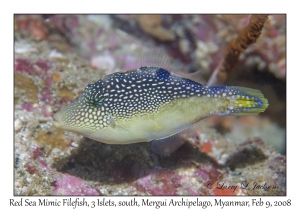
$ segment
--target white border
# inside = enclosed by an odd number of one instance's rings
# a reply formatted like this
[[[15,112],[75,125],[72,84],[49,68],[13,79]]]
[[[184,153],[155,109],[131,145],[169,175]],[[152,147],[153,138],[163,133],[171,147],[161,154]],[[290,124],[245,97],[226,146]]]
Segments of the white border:
[[[1,33],[0,39],[1,47],[1,81],[0,85],[1,95],[1,134],[3,134],[1,140],[1,177],[2,183],[0,193],[0,206],[9,207],[9,198],[21,199],[13,196],[13,138],[14,134],[13,129],[13,43],[13,14],[16,13],[115,13],[254,13],[287,13],[287,67],[288,71],[287,76],[287,144],[287,197],[262,197],[271,201],[280,200],[292,199],[292,206],[300,206],[298,194],[300,180],[298,178],[300,171],[298,157],[300,148],[298,135],[300,117],[298,113],[299,103],[299,81],[300,77],[299,56],[299,13],[297,4],[293,4],[294,1],[278,1],[272,0],[259,1],[257,0],[245,1],[236,0],[232,1],[204,1],[196,0],[192,1],[188,0],[182,1],[159,1],[155,0],[149,1],[93,1],[87,0],[77,3],[79,1],[59,1],[55,0],[47,1],[38,1],[34,0],[18,1],[6,1],[1,4],[1,17],[0,21]],[[202,197],[203,200],[214,200],[216,197]],[[223,197],[222,200],[233,200],[235,197]],[[125,197],[111,198],[117,201],[125,199]],[[165,197],[151,197],[155,199],[162,199]],[[156,209],[151,206],[144,209]],[[131,207],[124,207],[127,209],[135,209]],[[39,197],[31,197],[34,200]],[[244,199],[253,199],[254,197]]]

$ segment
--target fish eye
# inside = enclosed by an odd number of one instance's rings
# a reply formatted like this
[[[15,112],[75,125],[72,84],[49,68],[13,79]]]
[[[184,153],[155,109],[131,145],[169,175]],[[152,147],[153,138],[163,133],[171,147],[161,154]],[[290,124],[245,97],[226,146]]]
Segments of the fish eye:
[[[86,103],[91,107],[93,107],[97,108],[102,107],[103,103],[104,100],[98,87],[96,88],[95,84],[89,84],[84,90],[82,94],[82,98],[85,102]]]
[[[90,98],[88,102],[90,106],[98,108],[102,106],[103,104],[103,98]]]

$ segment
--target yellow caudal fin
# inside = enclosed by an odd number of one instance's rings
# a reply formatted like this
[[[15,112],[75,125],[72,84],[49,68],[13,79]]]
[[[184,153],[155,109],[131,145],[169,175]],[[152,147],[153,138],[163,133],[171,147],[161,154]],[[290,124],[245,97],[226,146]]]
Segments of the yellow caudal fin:
[[[232,105],[236,111],[232,115],[238,116],[251,115],[255,115],[257,114],[265,111],[269,104],[267,99],[264,96],[260,90],[242,87],[236,87],[232,86],[229,88],[238,92],[235,96],[235,100]]]

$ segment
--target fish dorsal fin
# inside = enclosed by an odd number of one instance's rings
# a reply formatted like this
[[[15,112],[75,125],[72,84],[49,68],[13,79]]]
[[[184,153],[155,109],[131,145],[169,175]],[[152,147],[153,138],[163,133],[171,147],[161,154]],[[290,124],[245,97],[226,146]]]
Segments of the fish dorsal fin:
[[[151,148],[153,151],[154,152],[161,155],[168,155],[174,152],[175,151],[185,143],[185,140],[179,133],[172,136],[157,140],[153,140],[152,143]]]
[[[183,73],[182,76],[184,76],[184,77],[194,81],[203,85],[204,86],[206,86],[207,82],[206,80],[202,78],[201,73],[201,71],[199,70],[193,73]]]
[[[171,65],[169,56],[163,51],[160,49],[147,49],[143,51],[142,50],[140,55],[141,63],[141,67],[148,66],[155,67],[159,67],[163,68],[176,75],[192,80],[201,84],[205,86],[206,82],[201,76],[201,72],[199,70],[193,73],[184,73],[177,70]]]
[[[200,85],[206,86],[207,83],[206,80],[204,80],[201,76],[201,72],[199,70],[193,73],[189,73],[179,72],[174,70],[173,72],[172,70],[172,73],[178,76],[185,77],[183,78],[189,79],[196,82],[202,84]]]
[[[159,49],[145,49],[141,54],[141,65],[142,67],[146,66],[157,67],[161,67],[167,70],[172,71],[174,70],[170,62],[170,59],[168,55],[163,51]]]

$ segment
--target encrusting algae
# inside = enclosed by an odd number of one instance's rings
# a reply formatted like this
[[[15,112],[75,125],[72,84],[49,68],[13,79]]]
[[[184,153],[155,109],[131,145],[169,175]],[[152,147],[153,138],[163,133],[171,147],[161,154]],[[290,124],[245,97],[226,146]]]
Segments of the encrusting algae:
[[[264,111],[268,106],[268,101],[259,90],[242,87],[224,86],[204,86],[197,81],[195,74],[185,75],[173,71],[169,64],[169,61],[166,55],[159,51],[146,57],[140,68],[124,72],[120,72],[108,75],[99,80],[95,83],[87,86],[80,97],[74,102],[54,115],[54,126],[66,130],[78,133],[92,139],[109,144],[127,144],[139,142],[147,142],[152,141],[152,148],[154,152],[161,154],[168,154],[174,152],[185,142],[179,133],[186,129],[192,129],[199,122],[209,116],[216,115],[234,115],[238,116],[245,115],[254,115]]]

